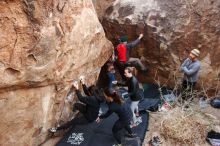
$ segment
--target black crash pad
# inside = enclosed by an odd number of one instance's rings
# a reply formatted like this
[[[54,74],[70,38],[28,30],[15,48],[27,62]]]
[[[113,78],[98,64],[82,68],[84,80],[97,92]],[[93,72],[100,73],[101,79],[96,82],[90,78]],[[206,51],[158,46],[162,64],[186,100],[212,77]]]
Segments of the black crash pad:
[[[154,111],[158,109],[158,106],[161,102],[159,87],[157,85],[153,84],[143,84],[144,89],[143,93],[143,97],[145,97],[141,99],[138,106],[139,107],[139,111],[149,110],[153,110]],[[119,88],[118,93],[124,97],[128,103],[128,105],[130,101],[131,102],[129,98],[130,97],[126,95],[127,91],[125,88]],[[162,94],[166,94],[166,88],[162,88],[161,91],[162,89]]]
[[[117,115],[113,114],[112,115],[105,119],[99,123],[98,124],[94,122],[87,125],[78,125],[68,131],[64,136],[56,145],[57,146],[111,146],[116,143],[112,133],[112,128],[114,123],[117,119]],[[146,112],[141,112],[140,115],[142,119],[142,123],[140,123],[137,127],[133,128],[132,129],[137,136],[138,137],[132,138],[123,138],[122,143],[123,146],[125,146],[127,142],[131,146],[138,146],[143,142],[148,126],[148,122],[149,114]]]
[[[161,103],[160,94],[158,88],[158,86],[152,85],[151,84],[151,88],[149,88],[143,92],[143,97],[145,97],[141,99],[138,105],[139,109],[139,111],[143,111],[153,109],[155,108],[156,111],[158,105]],[[128,95],[126,94],[128,93],[126,89],[124,88],[119,88],[118,93],[123,97],[124,97],[125,100],[129,105],[131,101]],[[107,103],[102,103],[100,110],[100,113],[105,113],[108,109],[107,105],[105,104]],[[150,91],[151,90],[153,91]]]

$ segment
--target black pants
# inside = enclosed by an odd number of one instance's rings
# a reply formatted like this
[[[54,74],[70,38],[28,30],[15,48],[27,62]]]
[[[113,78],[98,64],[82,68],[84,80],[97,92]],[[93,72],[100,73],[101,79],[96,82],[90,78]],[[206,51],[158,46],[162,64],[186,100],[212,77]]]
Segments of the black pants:
[[[75,103],[73,109],[75,110],[79,110],[80,114],[81,112],[82,114],[76,117],[70,121],[64,124],[57,128],[57,130],[68,129],[66,128],[72,127],[76,125],[84,125],[89,123],[87,119],[85,118],[84,113],[86,112],[86,108],[84,104],[79,103]]]
[[[131,131],[130,125],[120,121],[121,120],[117,120],[114,125],[112,129],[113,135],[119,144],[121,144],[121,136],[119,132],[121,130],[124,128],[129,134],[132,134],[132,129]]]
[[[124,62],[116,61],[115,64],[117,68],[122,79],[122,80],[126,80],[126,78],[124,74],[124,71],[126,67],[126,63]]]
[[[191,99],[192,100],[193,99],[193,95],[192,94],[196,84],[196,82],[191,82],[184,80],[182,83],[182,99],[186,100]]]

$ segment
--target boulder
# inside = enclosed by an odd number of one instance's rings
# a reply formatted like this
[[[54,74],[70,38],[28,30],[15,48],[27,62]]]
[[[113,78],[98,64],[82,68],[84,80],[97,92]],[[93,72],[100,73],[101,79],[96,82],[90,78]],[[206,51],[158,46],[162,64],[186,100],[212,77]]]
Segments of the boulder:
[[[139,46],[132,50],[131,56],[138,57],[144,56],[145,60],[143,61],[150,70],[148,75],[139,75],[139,79],[143,82],[159,82],[162,84],[167,84],[173,87],[181,82],[182,75],[178,70],[181,63],[185,57],[184,52],[185,49],[189,49],[198,48],[201,52],[199,59],[202,63],[199,75],[199,81],[197,88],[208,90],[210,94],[215,90],[220,78],[219,68],[220,70],[220,40],[219,36],[220,32],[220,1],[216,1],[212,0],[208,1],[193,0],[193,1],[149,0],[115,0],[108,8],[96,6],[98,14],[104,11],[105,13],[101,19],[108,38],[112,41],[115,46],[118,44],[118,37],[122,35],[127,35],[129,41],[136,39],[141,32],[145,35]],[[96,0],[96,4],[102,3],[103,6],[107,5],[108,1]]]
[[[100,24],[91,0],[85,0],[81,1],[77,0],[24,0],[20,1],[10,0],[1,0],[0,5],[0,80],[0,145],[8,146],[15,145],[26,146],[39,145],[48,138],[48,134],[47,129],[61,122],[64,122],[72,118],[71,108],[76,99],[73,95],[67,101],[66,97],[70,89],[72,80],[78,80],[80,75],[84,75],[89,84],[94,83],[97,79],[101,67],[111,55],[112,51],[112,44],[106,38],[101,24]]]

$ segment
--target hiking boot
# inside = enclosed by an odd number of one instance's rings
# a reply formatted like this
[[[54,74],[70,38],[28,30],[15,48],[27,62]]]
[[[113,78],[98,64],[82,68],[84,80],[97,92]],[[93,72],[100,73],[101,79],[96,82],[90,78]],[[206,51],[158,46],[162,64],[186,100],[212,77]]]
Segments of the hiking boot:
[[[137,134],[131,133],[133,134],[126,133],[125,136],[131,138],[137,137]]]
[[[48,130],[48,131],[52,133],[56,133],[57,131],[57,127],[53,127]]]
[[[120,144],[114,144],[111,146],[123,146]]]

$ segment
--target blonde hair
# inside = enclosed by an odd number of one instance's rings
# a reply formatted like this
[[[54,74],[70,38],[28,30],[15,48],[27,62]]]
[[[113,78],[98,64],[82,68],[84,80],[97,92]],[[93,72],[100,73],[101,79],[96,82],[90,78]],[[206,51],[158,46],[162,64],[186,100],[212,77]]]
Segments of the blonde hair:
[[[129,73],[132,73],[132,75],[136,75],[137,73],[137,71],[135,67],[126,67],[125,70],[128,70]]]

